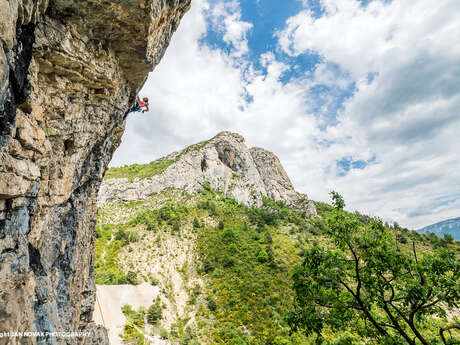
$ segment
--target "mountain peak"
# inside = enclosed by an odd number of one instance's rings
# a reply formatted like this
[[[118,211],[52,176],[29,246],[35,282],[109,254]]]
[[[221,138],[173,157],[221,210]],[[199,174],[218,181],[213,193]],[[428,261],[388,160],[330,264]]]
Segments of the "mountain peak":
[[[119,200],[124,201],[143,200],[166,189],[180,189],[192,194],[196,193],[203,188],[205,183],[209,183],[212,188],[233,197],[238,201],[250,206],[261,206],[263,197],[267,197],[276,201],[283,201],[287,204],[296,206],[312,214],[316,214],[315,206],[305,195],[295,191],[290,179],[277,156],[273,153],[262,148],[255,147],[250,149],[246,146],[244,137],[237,133],[223,131],[210,139],[190,146],[184,149],[145,165],[135,165],[109,169],[100,190],[98,201],[102,203]]]
[[[220,131],[216,136],[209,140],[211,141],[217,138],[224,137],[228,138],[232,138],[235,140],[240,142],[241,143],[245,143],[245,138],[241,135],[239,133],[228,131]]]

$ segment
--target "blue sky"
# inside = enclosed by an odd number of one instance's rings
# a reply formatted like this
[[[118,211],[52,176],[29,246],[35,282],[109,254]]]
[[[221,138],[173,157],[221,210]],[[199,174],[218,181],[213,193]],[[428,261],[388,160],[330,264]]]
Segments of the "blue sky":
[[[238,2],[241,12],[241,21],[252,24],[246,35],[248,50],[244,61],[263,73],[267,73],[266,67],[262,65],[260,57],[268,52],[274,53],[277,60],[290,67],[280,76],[280,81],[285,84],[294,79],[304,77],[306,73],[313,72],[316,66],[324,60],[319,54],[313,51],[303,52],[294,56],[286,53],[278,45],[278,33],[284,29],[287,20],[307,7],[315,18],[319,18],[323,12],[320,1],[316,0],[310,0],[307,5],[299,0],[295,0],[282,2],[273,0],[246,0]],[[334,88],[330,85],[317,85],[311,88],[312,97],[316,99],[314,112],[325,117],[328,121],[324,125],[336,123],[336,114],[342,107],[343,102],[353,94],[353,83],[349,88],[340,90]],[[224,40],[225,29],[218,20],[218,25],[209,20],[207,33],[201,38],[200,43],[231,54],[234,45],[230,42]],[[332,104],[329,99],[322,96],[334,93],[334,99]],[[337,65],[331,64],[330,68],[336,69],[336,73],[343,73]],[[217,1],[210,1],[211,4],[218,4],[223,2]],[[363,7],[370,0],[362,0]],[[212,16],[212,8],[207,13]],[[235,3],[230,0],[226,3]],[[221,19],[225,15],[217,17]]]
[[[391,220],[412,228],[418,228],[443,219],[460,216],[460,158],[458,154],[460,122],[460,41],[459,2],[455,0],[420,0],[413,2],[402,0],[288,0],[283,2],[271,0],[193,0],[190,12],[186,14],[162,61],[151,74],[141,93],[151,97],[151,111],[143,116],[135,114],[129,118],[121,147],[115,154],[112,165],[147,162],[198,141],[206,139],[223,130],[235,131],[245,136],[249,146],[261,146],[277,154],[298,190],[307,193],[312,199],[327,201],[330,190],[336,190],[343,194],[350,208]]]
[[[311,70],[318,62],[320,58],[317,54],[302,54],[296,57],[291,57],[279,50],[277,42],[276,33],[284,28],[286,20],[297,13],[304,8],[303,2],[297,0],[282,2],[275,0],[246,0],[240,1],[241,13],[241,20],[253,24],[251,30],[247,33],[248,45],[249,49],[248,56],[253,64],[259,69],[263,69],[259,62],[259,56],[269,51],[279,54],[279,58],[293,66],[298,66],[303,70]],[[229,45],[224,42],[222,38],[222,32],[218,30],[215,26],[210,25],[209,29],[201,42],[222,49],[230,49]],[[295,76],[295,73],[286,72],[287,77]],[[318,3],[316,3],[315,8],[319,11]],[[300,72],[298,68],[291,71]]]

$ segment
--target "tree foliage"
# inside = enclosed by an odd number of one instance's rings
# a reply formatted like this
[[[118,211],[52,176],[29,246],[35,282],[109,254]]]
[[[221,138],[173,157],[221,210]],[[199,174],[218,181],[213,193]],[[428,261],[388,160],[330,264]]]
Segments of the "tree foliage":
[[[316,245],[309,248],[306,252],[303,262],[295,268],[293,275],[293,288],[295,292],[295,308],[290,313],[287,319],[293,330],[302,330],[309,334],[316,334],[320,340],[325,328],[338,329],[350,328],[362,337],[379,344],[452,344],[458,340],[452,332],[448,337],[446,332],[459,328],[454,324],[448,324],[446,310],[457,307],[460,295],[460,265],[454,253],[445,248],[437,248],[436,252],[420,254],[413,242],[411,250],[401,250],[393,232],[389,231],[380,220],[371,218],[365,223],[358,217],[343,210],[345,204],[343,199],[338,193],[332,192],[332,197],[334,208],[332,215],[327,219],[328,233],[335,244],[332,248],[323,248]],[[439,323],[438,332],[425,332],[426,324],[434,320]]]
[[[147,313],[147,322],[152,325],[154,325],[158,323],[158,321],[162,319],[162,310],[161,301],[159,297],[157,297],[154,301],[154,303],[148,308]]]

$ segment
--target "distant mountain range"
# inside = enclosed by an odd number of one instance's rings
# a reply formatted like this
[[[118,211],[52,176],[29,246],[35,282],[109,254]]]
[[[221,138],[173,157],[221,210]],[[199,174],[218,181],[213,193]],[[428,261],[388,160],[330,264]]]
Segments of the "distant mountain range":
[[[455,240],[460,241],[460,217],[447,220],[433,224],[418,230],[421,233],[425,233],[432,232],[441,237],[445,234],[449,234],[453,236]]]

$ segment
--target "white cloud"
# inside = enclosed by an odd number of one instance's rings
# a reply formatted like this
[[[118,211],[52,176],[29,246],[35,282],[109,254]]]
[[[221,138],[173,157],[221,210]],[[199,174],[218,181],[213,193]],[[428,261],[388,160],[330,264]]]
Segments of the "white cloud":
[[[392,219],[403,225],[417,227],[449,217],[457,216],[459,201],[454,198],[460,194],[460,160],[458,153],[460,123],[458,113],[460,102],[460,38],[460,24],[455,17],[460,7],[457,0],[420,0],[416,2],[394,0],[390,3],[374,1],[364,8],[355,0],[322,0],[326,15],[316,20],[307,9],[288,20],[285,30],[278,32],[280,47],[293,56],[312,50],[322,56],[322,61],[312,71],[283,84],[280,79],[292,68],[271,52],[258,57],[266,72],[255,70],[248,56],[247,34],[254,24],[242,22],[240,4],[236,1],[216,2],[212,5],[205,0],[193,0],[191,11],[185,16],[161,63],[150,76],[142,92],[151,98],[151,113],[130,115],[122,145],[116,153],[112,165],[149,161],[198,141],[206,139],[223,130],[233,130],[245,136],[249,145],[265,147],[278,155],[297,188],[317,200],[328,200],[328,191],[335,189],[343,193],[350,208]],[[342,91],[354,86],[354,93],[338,114],[338,123],[326,128],[328,107],[336,102]],[[218,29],[231,49],[226,51],[204,45],[199,42],[209,30],[208,24]],[[335,163],[344,157],[373,162],[363,169],[351,169],[345,177],[338,176],[342,168]],[[319,94],[312,89],[320,84],[329,90]],[[455,201],[440,203],[448,196]]]
[[[241,95],[245,93],[242,72],[233,59],[227,54],[219,50],[200,45],[200,39],[207,33],[208,27],[206,15],[213,10],[206,0],[194,0],[190,11],[184,17],[178,30],[174,35],[162,61],[150,75],[141,93],[149,96],[151,112],[145,114],[135,113],[128,118],[127,127],[122,144],[115,154],[112,165],[150,161],[154,158],[182,148],[186,145],[214,136],[218,131],[230,127],[234,117],[240,114],[240,108],[243,102]]]
[[[342,191],[352,207],[397,220],[404,224],[416,227],[448,217],[458,216],[459,209],[453,204],[441,208],[435,198],[454,193],[460,198],[459,177],[460,157],[457,153],[459,141],[460,118],[458,111],[460,104],[460,23],[458,19],[460,3],[454,0],[421,0],[414,2],[395,0],[391,2],[375,1],[364,7],[357,1],[323,0],[324,15],[316,20],[309,10],[305,10],[288,20],[286,29],[278,34],[280,45],[285,52],[294,55],[312,51],[321,55],[325,61],[336,64],[356,82],[356,91],[339,116],[340,125],[329,129],[328,136],[332,137],[351,136],[349,143],[353,157],[362,158],[362,152],[370,152],[376,155],[377,161],[363,170],[352,170],[346,177],[336,178],[333,174],[323,180],[327,186]],[[343,142],[330,146],[329,151],[335,152]],[[416,214],[410,210],[424,208],[425,214]]]
[[[221,1],[212,8],[212,21],[217,30],[223,33],[223,41],[233,47],[232,56],[235,57],[240,57],[248,52],[248,48],[247,33],[251,30],[253,26],[252,24],[241,20],[241,10],[238,1],[233,0],[229,1]]]

